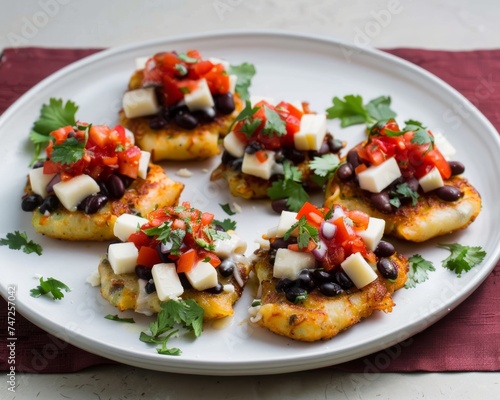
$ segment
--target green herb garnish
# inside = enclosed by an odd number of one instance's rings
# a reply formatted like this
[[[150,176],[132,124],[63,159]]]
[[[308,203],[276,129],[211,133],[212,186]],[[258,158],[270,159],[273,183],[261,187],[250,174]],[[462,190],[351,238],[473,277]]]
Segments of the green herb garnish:
[[[428,271],[435,271],[435,267],[433,265],[430,261],[426,260],[419,254],[416,254],[408,258],[409,264],[409,268],[407,281],[405,284],[405,288],[414,288],[418,283],[422,283],[428,279]]]
[[[388,120],[395,117],[396,113],[390,108],[391,98],[386,96],[381,96],[370,101],[367,104],[363,105],[363,98],[359,95],[345,95],[343,100],[335,96],[332,101],[333,106],[327,109],[327,117],[330,119],[340,118],[342,128],[357,124],[363,124],[371,125],[379,121]]]
[[[236,230],[237,223],[235,221],[227,218],[222,221],[214,219],[212,223],[221,227],[227,232],[227,231],[232,230]]]
[[[284,178],[273,182],[267,193],[271,200],[287,199],[286,204],[289,210],[298,212],[304,203],[309,200],[309,196],[302,185],[302,174],[298,168],[294,166],[286,159],[283,165],[284,169]]]
[[[53,278],[47,278],[45,281],[42,276],[39,281],[41,283],[36,288],[32,288],[30,292],[32,297],[39,297],[43,295],[51,295],[54,300],[59,300],[64,297],[63,290],[68,293],[71,289],[66,285],[60,281]]]
[[[149,325],[150,333],[141,332],[140,336],[140,340],[147,343],[153,343],[162,346],[156,349],[159,354],[166,355],[181,355],[181,350],[177,348],[167,348],[167,341],[174,335],[178,333],[180,328],[185,328],[188,332],[192,332],[197,338],[201,335],[203,328],[203,320],[204,310],[192,299],[186,300],[170,300],[162,304],[162,309],[157,315],[157,320]]]
[[[442,266],[456,273],[459,278],[463,272],[467,272],[484,260],[486,253],[480,246],[467,246],[456,243],[450,244],[439,244],[438,247],[448,249],[451,253],[447,258],[442,261]]]
[[[0,238],[0,245],[7,246],[11,249],[16,250],[22,250],[25,254],[35,253],[40,256],[43,250],[41,245],[38,244],[33,241],[28,239],[26,232],[21,232],[16,230],[14,233],[7,233],[6,238]]]
[[[235,90],[243,100],[247,100],[249,97],[249,93],[248,89],[251,85],[251,81],[256,72],[254,65],[249,63],[243,63],[239,65],[230,65],[228,73],[237,76],[237,78]]]
[[[122,318],[117,315],[108,314],[103,318],[118,322],[129,323],[135,323],[135,320],[132,318]]]

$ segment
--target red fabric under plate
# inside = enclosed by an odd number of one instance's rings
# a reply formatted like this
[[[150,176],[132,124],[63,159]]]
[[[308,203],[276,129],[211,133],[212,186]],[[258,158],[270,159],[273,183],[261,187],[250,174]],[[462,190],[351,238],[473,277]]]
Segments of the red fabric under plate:
[[[360,359],[332,367],[340,370],[365,373],[359,385],[372,381],[382,372],[427,371],[500,371],[500,263],[488,278],[470,297],[447,316],[424,331],[400,344]],[[500,50],[484,51],[451,52],[410,49],[393,49],[386,51],[414,63],[431,72],[447,82],[469,99],[493,124],[500,132]],[[18,314],[16,318],[16,372],[58,373],[77,371],[90,366],[113,362],[99,356],[86,352],[64,342],[38,328]],[[0,114],[21,95],[39,81],[64,66],[99,50],[95,49],[63,49],[24,48],[5,50],[0,60]],[[7,329],[7,303],[0,298],[0,370],[9,370],[6,335]]]

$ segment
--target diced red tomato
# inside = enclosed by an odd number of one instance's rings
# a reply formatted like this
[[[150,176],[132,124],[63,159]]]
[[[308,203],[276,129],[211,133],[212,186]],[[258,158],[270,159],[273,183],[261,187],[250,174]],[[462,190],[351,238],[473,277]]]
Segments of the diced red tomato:
[[[217,267],[221,264],[221,260],[220,259],[215,253],[205,250],[199,250],[198,252],[198,256],[200,260],[204,260],[208,259],[208,261],[213,267]]]
[[[351,226],[347,224],[346,220],[343,216],[334,220],[333,223],[337,228],[335,235],[335,240],[336,242],[341,244],[351,239],[352,239],[356,236],[354,231],[352,227]]]
[[[178,83],[174,78],[167,75],[163,77],[162,85],[163,89],[164,101],[165,105],[170,106],[180,101],[184,98],[184,94],[182,92],[179,88]]]
[[[191,271],[191,269],[195,266],[198,261],[198,257],[197,253],[195,249],[192,248],[180,255],[176,262],[176,269],[178,273],[183,273]]]
[[[128,176],[135,179],[137,177],[139,165],[139,161],[141,156],[141,151],[137,146],[133,146],[121,152],[117,153],[118,157],[119,172],[124,175]]]
[[[139,250],[138,254],[137,263],[139,265],[145,266],[151,268],[156,264],[160,263],[161,261],[160,257],[156,248],[154,248],[146,246],[142,246]]]
[[[206,226],[210,224],[213,220],[214,219],[214,215],[210,213],[206,212],[202,212],[204,213],[201,213],[201,224],[202,226]]]
[[[188,77],[190,79],[196,80],[202,78],[214,68],[214,67],[213,63],[207,60],[203,61],[200,61],[194,64],[189,68]]]
[[[147,235],[142,231],[139,231],[132,233],[127,240],[130,242],[134,243],[137,249],[139,250],[143,247],[148,247],[152,246],[153,240],[152,238]]]
[[[362,211],[358,210],[351,210],[346,212],[347,215],[351,220],[354,224],[355,229],[364,230],[368,227],[369,221],[370,216],[366,213]]]
[[[309,224],[316,227],[319,227],[321,223],[324,219],[324,215],[322,211],[316,206],[309,202],[305,202],[297,214],[296,220],[300,220],[304,216]]]

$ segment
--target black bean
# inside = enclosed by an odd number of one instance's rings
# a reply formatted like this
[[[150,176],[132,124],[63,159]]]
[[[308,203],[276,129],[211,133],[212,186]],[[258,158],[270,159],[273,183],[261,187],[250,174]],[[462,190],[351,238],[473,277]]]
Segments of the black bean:
[[[380,273],[385,279],[394,280],[396,279],[398,275],[398,271],[394,263],[388,258],[383,257],[379,260],[376,265],[377,265],[377,269]]]
[[[168,108],[162,108],[159,113],[159,117],[160,115],[166,122],[170,121],[171,117],[170,109]]]
[[[348,152],[346,158],[348,163],[349,162],[353,168],[354,169],[361,164],[361,161],[357,151],[353,149]]]
[[[235,171],[241,171],[243,160],[243,158],[239,158],[235,159],[229,163],[229,167]]]
[[[327,141],[324,141],[321,145],[319,150],[316,152],[312,152],[312,157],[310,158],[313,158],[317,156],[321,156],[325,154],[331,153],[330,147]]]
[[[147,282],[145,286],[145,290],[147,294],[150,294],[156,291],[156,288],[154,283],[153,280],[151,280]]]
[[[448,185],[444,185],[434,191],[439,198],[443,200],[448,202],[452,202],[457,200],[462,196],[462,192],[457,188],[453,186]]]
[[[289,244],[292,244],[297,242],[297,238],[291,236],[286,240],[282,238],[277,238],[270,243],[270,248],[276,250],[282,248],[287,248]]]
[[[187,278],[185,274],[185,273],[178,273],[179,279],[184,289],[191,289],[193,288],[191,284]]]
[[[55,210],[59,205],[59,199],[54,195],[48,195],[43,201],[39,209],[40,213],[44,214],[47,212],[51,212]]]
[[[354,170],[352,166],[349,162],[344,162],[346,163],[341,164],[338,169],[337,171],[337,175],[340,180],[345,182],[353,178],[354,176]]]
[[[175,118],[175,122],[182,128],[187,130],[191,130],[195,128],[198,124],[198,120],[192,114],[185,112],[187,113],[181,113],[176,115]]]
[[[36,194],[32,194],[23,198],[22,201],[21,207],[23,211],[33,211],[42,204],[43,200],[43,199],[40,195]]]
[[[224,165],[228,165],[228,164],[236,159],[237,158],[232,155],[226,150],[224,150],[221,157],[221,163]]]
[[[305,161],[306,156],[304,152],[294,149],[296,148],[289,147],[285,147],[284,149],[283,147],[283,152],[284,156],[294,164],[296,165],[301,163]]]
[[[314,269],[312,273],[312,276],[317,285],[318,284],[319,284],[327,282],[332,282],[333,278],[331,274],[326,271],[319,269]]]
[[[280,199],[272,200],[271,204],[272,210],[279,214],[280,214],[284,211],[288,211],[289,209],[287,203],[288,199],[286,198],[282,199]]]
[[[182,105],[178,104],[171,106],[168,110],[168,114],[169,118],[175,118],[177,115],[182,114],[189,113],[189,110],[187,106],[183,104]]]
[[[76,137],[76,133],[73,131],[72,131],[67,134],[67,138],[74,138]]]
[[[193,114],[194,116],[199,122],[204,123],[208,123],[213,122],[216,116],[216,112],[214,108],[210,107],[211,108],[206,108],[194,111]]]
[[[306,290],[302,288],[297,286],[293,286],[286,291],[285,296],[287,300],[293,303],[296,303],[300,301],[305,299],[307,296],[307,292]]]
[[[254,154],[258,151],[263,150],[264,146],[260,143],[255,141],[250,143],[245,147],[245,153],[250,154]]]
[[[336,296],[344,292],[341,286],[335,283],[331,282],[326,282],[319,285],[319,291],[324,295],[330,297]]]
[[[127,188],[133,183],[134,179],[134,178],[121,174],[118,175],[122,181],[124,185],[125,189]]]
[[[109,197],[111,198],[118,199],[122,197],[124,195],[125,191],[125,186],[123,182],[118,175],[113,174],[109,176],[105,182],[106,188],[108,192]]]
[[[329,148],[330,152],[335,153],[337,153],[341,151],[344,146],[342,141],[338,139],[336,139],[332,136],[330,135],[328,136],[327,137],[327,141]]]
[[[336,282],[337,283],[345,290],[346,290],[350,288],[354,285],[352,281],[348,276],[342,269],[337,269],[333,274],[334,277]]]
[[[161,243],[159,243],[156,248],[161,261],[161,262],[168,263],[173,261],[169,258],[170,254],[170,251],[162,251],[162,247]]]
[[[276,284],[275,288],[277,292],[285,292],[292,287],[295,283],[295,281],[291,279],[287,278],[280,278]]]
[[[383,213],[391,213],[392,211],[392,206],[390,202],[390,198],[388,193],[384,191],[383,192],[371,194],[370,199],[373,206],[379,211]]]
[[[211,288],[205,290],[205,292],[207,292],[213,294],[218,294],[222,293],[224,289],[223,285],[219,282],[218,281],[217,285]]]
[[[89,196],[88,196],[78,205],[77,209],[84,212],[86,214],[94,214],[98,212],[108,201],[108,197],[102,194],[94,194]]]
[[[465,170],[465,166],[461,162],[455,161],[450,161],[448,162],[451,169],[452,176],[458,175],[462,174]]]
[[[315,289],[316,285],[311,273],[312,272],[308,270],[304,270],[299,273],[299,275],[297,278],[297,283],[301,288],[306,289],[307,292],[310,292]]]
[[[394,254],[395,252],[395,247],[390,243],[386,241],[381,240],[378,244],[374,251],[374,252],[377,257],[388,257]]]
[[[417,179],[414,177],[410,177],[405,181],[409,188],[414,192],[418,192],[419,187],[419,183]]]
[[[152,274],[152,268],[147,267],[142,265],[137,265],[135,268],[135,272],[138,278],[143,279],[148,281],[152,279],[153,279]]]
[[[234,97],[229,91],[228,93],[214,96],[214,101],[216,109],[222,114],[230,114],[235,110],[235,106]]]
[[[232,275],[234,270],[238,267],[237,266],[235,262],[233,260],[229,259],[224,259],[221,263],[217,268],[221,276],[226,277],[228,277]]]
[[[166,127],[168,123],[168,121],[161,116],[156,116],[149,120],[149,127],[154,130],[158,130],[162,129]]]
[[[109,196],[108,190],[107,190],[105,182],[98,182],[99,187],[100,189],[99,193],[105,195],[105,196]]]

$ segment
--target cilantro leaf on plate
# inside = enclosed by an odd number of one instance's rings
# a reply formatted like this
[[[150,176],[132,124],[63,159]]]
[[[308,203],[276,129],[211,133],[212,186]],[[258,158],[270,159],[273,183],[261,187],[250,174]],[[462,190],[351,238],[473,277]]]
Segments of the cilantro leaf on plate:
[[[108,314],[103,318],[108,319],[114,321],[126,323],[135,323],[135,320],[132,318],[122,318],[117,315]]]
[[[33,241],[28,239],[26,232],[16,231],[12,233],[7,233],[6,238],[0,238],[0,245],[7,246],[11,249],[16,250],[22,250],[25,254],[35,253],[40,256],[43,250],[41,246]]]
[[[247,63],[246,62],[239,65],[230,65],[228,73],[231,75],[236,75],[237,77],[236,85],[235,90],[240,96],[243,100],[247,100],[249,97],[249,92],[248,88],[251,86],[251,81],[256,72],[256,70],[253,64]]]
[[[171,337],[179,333],[179,329],[183,328],[195,335],[195,337],[199,337],[203,330],[203,320],[204,310],[192,299],[186,300],[172,300],[162,303],[162,309],[157,315],[157,320],[150,323],[149,328],[150,333],[145,332],[141,332],[139,339],[144,342],[160,345],[162,346],[156,349],[158,353],[164,355],[181,355],[181,350],[177,348],[167,348],[167,342]]]
[[[231,216],[235,214],[235,212],[233,211],[228,203],[224,204],[220,204],[219,202],[220,207],[222,208],[225,213]]]
[[[342,128],[353,125],[366,123],[365,124],[370,125],[382,120],[387,120],[395,117],[396,113],[390,108],[391,98],[387,96],[383,96],[370,100],[367,104],[363,104],[363,100],[362,96],[349,94],[342,99],[338,97],[334,97],[332,101],[333,105],[327,109],[327,117],[330,119],[340,118]]]
[[[70,288],[62,282],[53,278],[48,278],[45,280],[42,276],[39,281],[41,283],[35,288],[31,289],[30,293],[32,297],[39,297],[43,295],[51,295],[54,300],[59,300],[63,298],[65,294],[61,291],[69,292]]]
[[[409,264],[408,278],[404,288],[414,288],[419,283],[425,282],[428,278],[428,272],[435,271],[435,268],[431,262],[425,259],[419,254],[416,254],[408,258]]]
[[[447,249],[452,253],[447,258],[442,261],[443,267],[455,272],[459,278],[463,272],[467,272],[484,260],[486,253],[480,246],[467,246],[456,243],[451,243],[449,244],[440,244],[437,246]]]
[[[32,160],[32,164],[38,159],[43,148],[43,146],[48,144],[50,140],[50,133],[55,130],[68,125],[73,126],[76,124],[76,114],[78,107],[75,103],[69,100],[64,105],[62,99],[50,98],[49,103],[42,105],[40,116],[34,124],[30,134],[30,139],[35,146],[34,152],[34,156]]]

